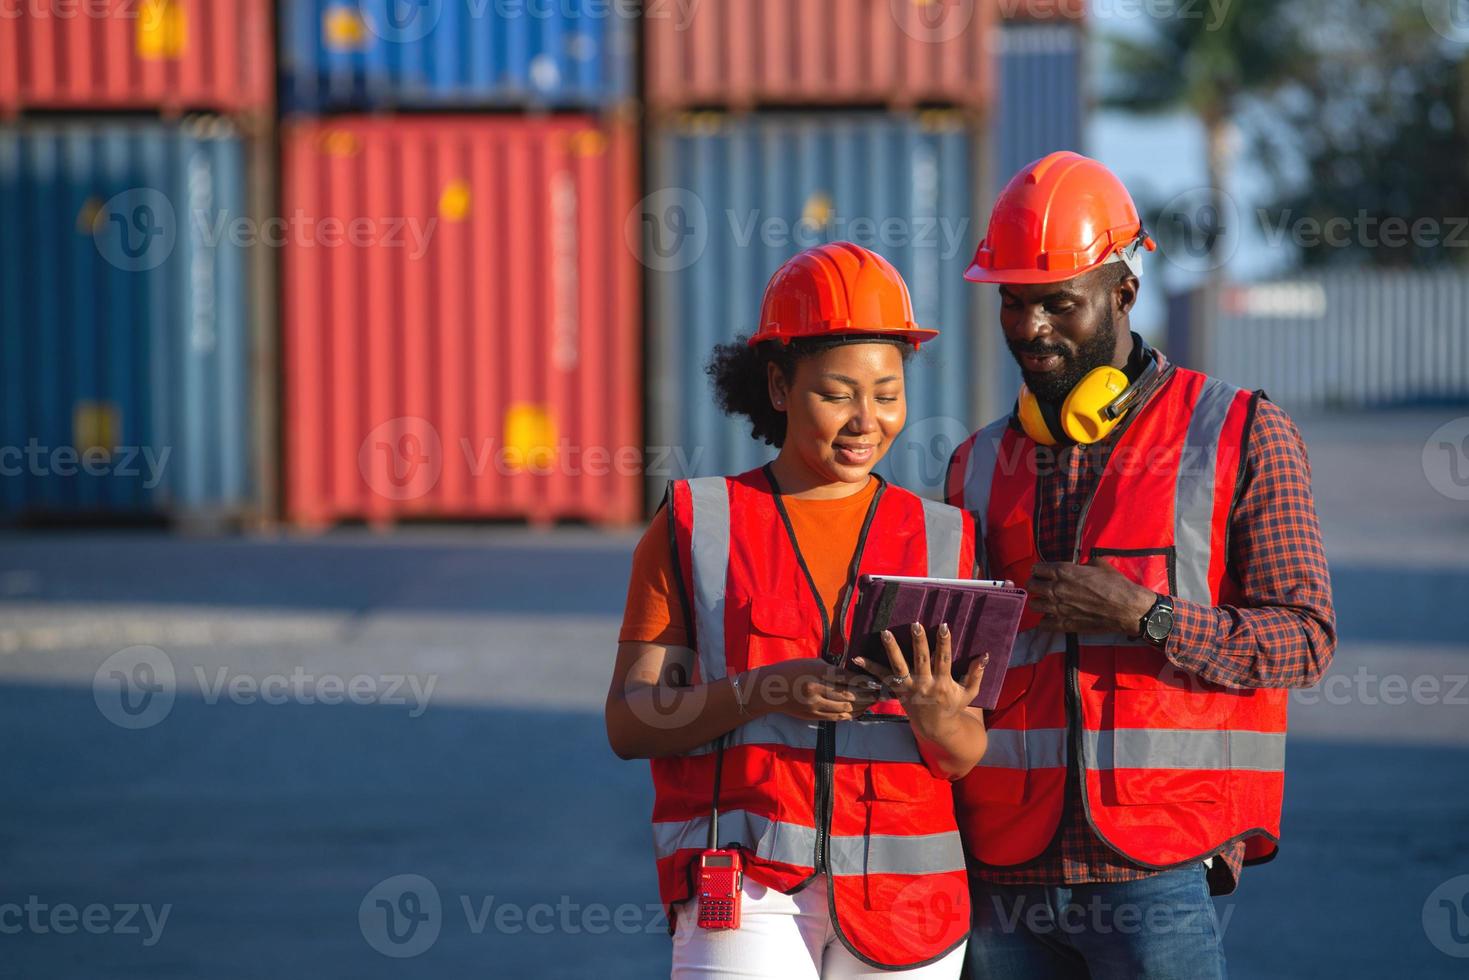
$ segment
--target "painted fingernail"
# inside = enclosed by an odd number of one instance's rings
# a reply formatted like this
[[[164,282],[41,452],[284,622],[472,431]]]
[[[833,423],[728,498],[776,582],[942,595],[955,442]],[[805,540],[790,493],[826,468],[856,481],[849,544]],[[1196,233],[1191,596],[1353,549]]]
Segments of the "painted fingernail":
[[[941,637],[948,637],[950,633],[948,624],[945,622],[940,625],[938,632]]]
[[[890,630],[884,629],[881,634],[884,639],[894,639],[894,635]]]
[[[914,623],[911,628],[912,632],[915,636],[921,635],[922,631],[922,626],[918,623]]]
[[[990,652],[985,652],[982,656],[980,660],[981,667],[987,666],[987,665],[990,660]]]

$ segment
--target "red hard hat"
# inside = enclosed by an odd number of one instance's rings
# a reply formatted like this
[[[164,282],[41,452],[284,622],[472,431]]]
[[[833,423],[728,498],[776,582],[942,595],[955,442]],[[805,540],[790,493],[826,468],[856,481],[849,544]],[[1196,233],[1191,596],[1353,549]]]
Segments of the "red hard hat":
[[[772,339],[787,343],[792,339],[857,334],[891,335],[918,344],[938,336],[938,331],[917,326],[909,291],[898,271],[881,255],[849,242],[837,242],[809,248],[793,257],[774,274],[765,291],[758,330],[750,340],[751,345]]]
[[[1120,253],[1133,269],[1138,246],[1153,252],[1157,246],[1144,230],[1135,204],[1122,182],[1104,164],[1073,152],[1061,150],[1025,166],[1006,186],[995,203],[986,234],[966,275],[969,281],[1018,285],[1060,282],[1088,272]]]

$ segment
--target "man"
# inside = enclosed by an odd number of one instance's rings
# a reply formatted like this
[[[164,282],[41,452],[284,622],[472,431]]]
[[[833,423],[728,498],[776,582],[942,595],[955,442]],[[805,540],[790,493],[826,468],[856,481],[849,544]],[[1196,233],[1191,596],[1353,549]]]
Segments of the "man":
[[[969,852],[974,916],[967,975],[978,978],[1137,977],[1199,979],[1225,976],[1219,923],[1210,896],[1233,892],[1244,864],[1269,860],[1278,848],[1288,688],[1313,685],[1330,663],[1336,639],[1329,583],[1302,440],[1287,415],[1265,398],[1170,363],[1129,330],[1144,250],[1154,250],[1124,185],[1099,162],[1064,151],[1030,164],[1002,191],[968,279],[1000,286],[1002,328],[1025,381],[1015,412],[975,433],[949,462],[948,498],[976,514],[990,578],[1012,578],[1031,594],[998,707],[989,714],[989,748],[980,767],[955,787],[960,826]]]

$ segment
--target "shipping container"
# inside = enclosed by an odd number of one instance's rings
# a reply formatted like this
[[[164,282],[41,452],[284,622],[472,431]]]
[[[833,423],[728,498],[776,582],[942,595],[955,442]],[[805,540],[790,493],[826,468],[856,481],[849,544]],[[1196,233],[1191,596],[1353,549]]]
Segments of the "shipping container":
[[[1170,304],[1169,353],[1188,365],[1245,388],[1261,389],[1289,411],[1469,400],[1469,275],[1459,271],[1397,271],[1357,269],[1305,274],[1270,282],[1221,286],[1216,310],[1210,310],[1204,287],[1190,294],[1188,302]]]
[[[992,91],[992,61],[988,46],[997,7],[992,2],[927,3],[911,0],[702,0],[697,3],[649,2],[644,17],[646,102],[655,109],[726,106],[740,108],[786,105],[862,105],[908,107],[931,104],[987,109]]]
[[[271,111],[274,89],[273,0],[26,0],[17,0],[8,8],[0,4],[0,114],[24,110],[206,110],[224,112]]]
[[[907,371],[908,426],[878,471],[917,491],[937,494],[950,451],[975,427],[974,388],[991,366],[977,363],[971,304],[978,291],[962,278],[974,246],[971,132],[956,113],[864,114],[695,115],[674,121],[653,140],[652,192],[641,205],[650,304],[649,379],[650,499],[656,500],[667,478],[742,472],[772,457],[775,450],[751,438],[748,423],[728,418],[716,406],[704,368],[715,345],[754,332],[766,282],[780,265],[801,249],[834,240],[852,240],[885,255],[903,273],[912,294],[917,322],[942,333],[918,352]]]
[[[0,127],[0,212],[8,220],[0,245],[0,496],[6,518],[58,515],[162,515],[211,517],[239,513],[250,503],[247,370],[250,297],[245,286],[247,245],[236,231],[247,221],[243,143],[226,121],[192,117],[174,125],[150,121],[34,123]]]
[[[568,519],[621,524],[640,515],[640,321],[637,252],[626,243],[623,223],[636,204],[635,138],[632,129],[579,115],[541,118],[418,116],[392,119],[345,118],[289,124],[283,134],[285,213],[291,223],[284,259],[284,410],[286,508],[289,519],[309,527],[346,519],[387,522],[406,517]]]
[[[1070,24],[1049,25],[1007,25],[998,32],[1000,86],[994,122],[995,176],[998,190],[1025,165],[1056,150],[1083,152],[1084,126],[1086,107],[1083,64],[1085,34]]]
[[[999,89],[993,121],[993,198],[1014,175],[1031,162],[1059,149],[1083,152],[1086,100],[1083,62],[1085,35],[1077,20],[1064,19],[1062,23],[1032,24],[1006,24],[997,31]],[[989,415],[1010,409],[1021,385],[1021,372],[1002,342],[994,346],[996,381],[983,407]],[[990,310],[999,308],[994,286],[984,287],[982,318],[987,331],[998,336],[999,327]],[[1048,8],[1033,3],[1038,16]]]
[[[632,97],[636,12],[629,0],[514,0],[443,0],[399,6],[399,0],[282,0],[282,99],[287,111],[349,110],[371,108],[452,108],[526,106],[601,108],[622,102]]]

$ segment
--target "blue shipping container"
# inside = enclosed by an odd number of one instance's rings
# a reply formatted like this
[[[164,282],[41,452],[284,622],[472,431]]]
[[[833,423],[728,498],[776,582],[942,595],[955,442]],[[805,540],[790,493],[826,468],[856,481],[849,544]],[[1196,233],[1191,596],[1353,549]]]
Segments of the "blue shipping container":
[[[993,131],[995,194],[1027,164],[1057,150],[1083,151],[1085,104],[1083,51],[1085,36],[1082,28],[1071,23],[1006,25],[999,33],[999,90]],[[1001,343],[997,349],[1004,354],[996,372],[995,400],[990,403],[991,410],[1007,410],[1018,393],[1021,382],[1020,370]],[[987,287],[992,297],[995,288]]]
[[[0,512],[10,517],[31,514],[214,514],[240,511],[248,502],[247,327],[249,320],[242,221],[247,220],[243,145],[228,123],[201,117],[173,125],[150,121],[39,123],[0,127],[0,213],[6,220],[0,243]]]
[[[975,379],[981,377],[972,320],[977,289],[962,279],[977,237],[972,215],[973,135],[958,115],[938,112],[898,115],[875,113],[743,116],[695,115],[678,121],[655,138],[651,192],[629,224],[629,235],[643,234],[644,261],[649,271],[649,492],[655,502],[666,478],[742,472],[772,457],[775,450],[751,438],[748,423],[725,417],[714,402],[704,368],[715,345],[754,331],[767,279],[794,253],[822,242],[851,239],[892,260],[908,281],[918,323],[939,329],[943,335],[916,354],[907,374],[908,424],[878,470],[900,484],[929,495],[939,494],[949,453],[974,427]]]
[[[281,98],[287,112],[383,108],[454,108],[529,106],[595,108],[613,105],[631,97],[635,19],[631,4],[621,0],[339,0],[284,0],[282,5]]]

